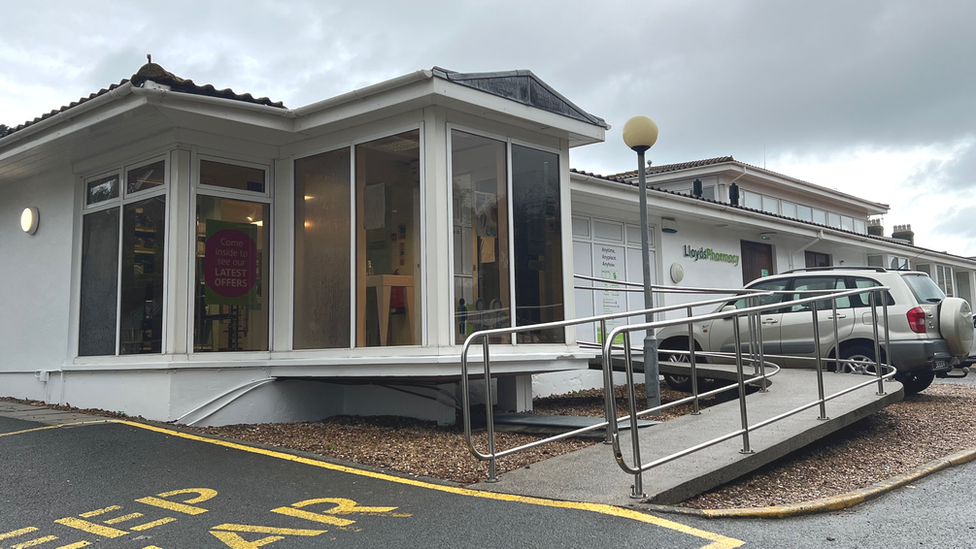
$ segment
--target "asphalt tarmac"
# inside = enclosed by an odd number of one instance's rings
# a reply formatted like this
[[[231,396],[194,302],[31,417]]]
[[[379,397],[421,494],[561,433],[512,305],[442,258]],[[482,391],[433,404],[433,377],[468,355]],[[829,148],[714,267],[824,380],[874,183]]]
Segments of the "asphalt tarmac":
[[[55,426],[0,416],[0,546],[4,549],[76,549],[93,545],[104,548],[160,549],[341,547],[345,548],[406,547],[659,547],[716,549],[740,546],[743,542],[714,533],[703,527],[692,528],[678,521],[613,506],[547,500],[482,492],[326,462],[314,456],[205,438],[171,429],[126,422]]]

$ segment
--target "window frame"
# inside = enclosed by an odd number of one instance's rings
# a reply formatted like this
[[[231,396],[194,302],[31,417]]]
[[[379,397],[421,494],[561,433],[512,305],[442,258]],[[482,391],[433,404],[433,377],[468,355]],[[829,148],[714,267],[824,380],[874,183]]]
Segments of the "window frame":
[[[267,353],[274,350],[274,332],[275,242],[274,162],[263,163],[232,156],[222,156],[211,151],[203,152],[192,150],[190,159],[189,212],[187,217],[189,236],[192,243],[186,251],[187,265],[187,316],[186,330],[187,352],[191,355],[211,357],[215,355],[228,354],[239,355],[243,353]],[[196,261],[196,240],[197,236],[196,217],[199,193],[214,198],[266,204],[269,206],[268,225],[268,279],[266,283],[268,296],[268,340],[267,351],[195,351],[196,300],[195,285],[197,280]],[[201,161],[210,161],[233,165],[263,169],[265,173],[265,193],[200,184]]]
[[[163,151],[116,164],[114,169],[93,171],[91,175],[81,175],[82,191],[80,217],[78,248],[77,253],[81,254],[85,217],[90,214],[117,208],[119,213],[116,267],[115,330],[115,344],[114,353],[109,355],[81,355],[80,324],[82,317],[82,305],[81,296],[83,281],[83,257],[79,257],[78,270],[78,305],[73,314],[79,325],[74,337],[74,360],[103,359],[107,357],[128,357],[132,354],[121,355],[121,344],[123,273],[125,206],[161,196],[165,199],[164,219],[166,220],[162,253],[164,265],[161,303],[162,307],[160,342],[160,353],[144,353],[144,355],[162,356],[172,351],[167,348],[169,311],[168,304],[167,266],[173,231],[169,220],[172,204],[171,188],[173,175],[170,155],[171,151]],[[164,177],[164,184],[129,193],[126,177],[130,171],[156,163],[163,161]],[[88,205],[88,186],[90,182],[116,175],[119,182],[119,196]]]
[[[454,199],[453,184],[451,180],[453,172],[453,130],[505,143],[507,200],[507,205],[509,213],[507,227],[508,232],[509,276],[509,300],[512,312],[509,316],[508,328],[515,327],[516,317],[515,311],[519,304],[516,301],[516,280],[514,222],[513,163],[513,147],[517,146],[554,154],[558,157],[560,194],[560,223],[565,224],[568,218],[571,227],[574,212],[562,207],[563,198],[565,191],[563,181],[565,175],[562,168],[563,153],[560,149],[454,122],[446,122],[446,148],[448,183],[447,187],[450,222],[452,228],[449,232],[448,239],[449,258],[447,262],[450,270],[449,301],[452,306],[451,317],[453,326],[454,316],[453,305],[456,301],[453,281],[454,273],[453,268],[454,262],[453,207]],[[563,279],[566,280],[566,246],[572,247],[573,235],[571,228],[568,233],[562,231],[559,252]],[[572,287],[564,285],[562,289],[563,314],[564,318],[568,312],[566,305],[567,296]],[[506,345],[537,345],[534,343],[519,343],[517,337],[512,337]],[[564,343],[570,340],[568,331],[563,329]],[[625,222],[624,227],[623,242],[627,241],[627,228]],[[593,228],[591,223],[589,228],[592,239]]]

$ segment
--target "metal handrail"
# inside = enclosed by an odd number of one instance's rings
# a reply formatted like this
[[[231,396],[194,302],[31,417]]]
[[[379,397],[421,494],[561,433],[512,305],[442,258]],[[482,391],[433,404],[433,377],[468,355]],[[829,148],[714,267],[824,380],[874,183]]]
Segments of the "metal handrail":
[[[824,396],[817,302],[831,300],[835,351],[833,361],[837,364],[854,362],[840,358],[836,298],[869,293],[873,321],[878,393],[884,395],[883,380],[892,378],[896,371],[888,364],[881,365],[877,308],[874,296],[891,288],[880,286],[847,290],[770,291],[750,289],[704,289],[705,293],[720,294],[724,297],[661,307],[522,326],[477,331],[466,338],[461,351],[461,380],[463,418],[466,444],[475,457],[489,462],[488,482],[497,481],[497,459],[514,453],[600,429],[606,429],[606,443],[613,444],[615,459],[624,471],[635,475],[634,497],[642,495],[641,475],[643,471],[737,436],[743,436],[745,452],[750,452],[748,436],[749,432],[818,405],[821,411],[820,419],[826,419],[825,402],[874,383],[870,381],[828,396]],[[601,355],[604,378],[605,420],[597,424],[500,451],[495,446],[490,363],[490,336],[568,327],[600,321],[604,338]],[[689,342],[694,341],[693,323],[721,318],[730,318],[734,321],[735,353],[716,353],[697,351],[699,356],[734,358],[738,383],[698,394],[694,344],[688,351],[668,351],[690,355],[692,395],[683,399],[638,412],[634,390],[632,355],[629,337],[625,337],[623,346],[612,344],[623,333],[685,324],[689,325]],[[813,317],[816,357],[819,399],[779,416],[749,427],[745,399],[745,384],[759,383],[762,391],[766,391],[767,379],[780,371],[779,365],[765,360],[758,316],[764,311],[783,309],[785,302],[794,305],[810,304]],[[738,388],[743,428],[723,436],[645,465],[640,462],[637,423],[639,417],[691,402],[694,406],[693,413],[698,414],[700,399]],[[486,382],[486,426],[488,437],[488,453],[482,453],[476,447],[472,439],[468,357],[471,346],[480,338],[483,350],[484,378]],[[731,295],[744,296],[752,303],[760,298],[779,294],[812,294],[813,297],[730,310],[722,310],[707,314],[693,315],[693,308],[727,302]],[[622,346],[631,411],[627,416],[617,417],[612,374],[612,357]],[[607,334],[606,321],[651,313],[661,313],[681,309],[687,310],[688,317],[617,327]],[[635,466],[631,467],[623,461],[619,440],[619,421],[630,419]],[[742,316],[749,318],[749,358],[743,358],[739,322]],[[890,348],[887,305],[884,301],[885,351]],[[755,370],[754,377],[744,379],[743,363],[752,363]],[[581,289],[606,291],[606,287],[592,286]],[[618,283],[612,280],[581,277],[602,282]],[[772,373],[766,374],[766,366],[772,367]],[[770,358],[780,358],[784,355],[771,355]],[[883,375],[882,367],[891,371]]]
[[[883,381],[893,377],[897,371],[887,362],[890,345],[887,300],[883,300],[884,314],[886,363],[881,365],[876,295],[891,289],[884,286],[830,292],[813,290],[803,291],[775,292],[792,294],[809,293],[820,294],[812,297],[788,301],[793,305],[811,304],[814,343],[819,399],[751,426],[748,422],[739,321],[740,317],[760,314],[764,311],[782,309],[784,302],[719,312],[682,319],[656,321],[614,328],[606,337],[607,342],[627,332],[663,328],[697,321],[732,318],[735,350],[734,349],[742,428],[725,435],[675,453],[645,465],[641,463],[638,431],[633,428],[639,417],[658,412],[660,406],[637,412],[635,406],[636,398],[633,382],[633,369],[629,337],[624,337],[624,361],[628,384],[632,446],[634,466],[627,465],[620,446],[618,421],[616,417],[616,401],[608,399],[606,409],[614,456],[621,469],[635,476],[632,497],[643,497],[642,472],[741,435],[743,439],[742,453],[752,453],[749,440],[749,432],[819,405],[821,420],[827,419],[825,407],[827,401],[874,383],[874,379],[828,396],[824,396],[822,359],[817,302],[830,299],[832,303],[834,335],[835,359],[839,366],[840,360],[836,298],[868,293],[872,314],[878,394],[884,394]],[[608,364],[612,348],[604,342],[603,364]],[[755,326],[750,322],[750,350],[754,351]],[[693,339],[689,339],[689,350],[694,364]],[[605,381],[605,391],[613,389]],[[763,353],[760,338],[759,354]],[[890,370],[882,375],[882,368]]]
[[[499,452],[495,449],[494,424],[492,410],[490,355],[490,336],[512,334],[523,332],[568,327],[584,324],[600,322],[603,329],[601,333],[606,333],[606,321],[651,313],[660,313],[680,309],[691,309],[698,306],[713,305],[727,301],[730,297],[722,297],[690,303],[586,317],[582,318],[515,327],[499,328],[477,331],[468,336],[463,343],[460,360],[461,368],[462,415],[465,433],[465,441],[472,454],[480,460],[489,461],[489,483],[497,480],[496,460],[500,457],[601,428],[607,428],[606,442],[610,442],[611,435],[608,422],[554,436]],[[484,378],[486,382],[486,429],[488,433],[488,453],[484,454],[475,447],[472,436],[470,412],[470,398],[468,356],[470,348],[476,339],[481,339],[483,350]],[[710,293],[721,293],[726,296],[747,294],[751,296],[773,295],[771,292],[739,288],[726,290],[716,289],[708,289]],[[608,363],[604,361],[603,367],[605,385],[609,383],[611,389],[605,396],[605,400],[612,398],[612,376]],[[604,407],[609,411],[609,403]]]

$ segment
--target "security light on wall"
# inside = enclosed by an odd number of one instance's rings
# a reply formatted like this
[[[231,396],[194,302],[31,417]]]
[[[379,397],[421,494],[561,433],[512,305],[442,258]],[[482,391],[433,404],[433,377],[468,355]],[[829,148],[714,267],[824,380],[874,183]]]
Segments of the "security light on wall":
[[[661,229],[663,233],[674,234],[678,232],[675,223],[676,219],[672,218],[663,217],[661,225],[662,229]]]
[[[24,232],[28,234],[34,234],[38,228],[39,218],[39,213],[37,208],[32,206],[24,209],[21,216],[21,227]]]
[[[776,237],[777,233],[773,232],[764,232],[759,235],[762,240],[772,240]]]

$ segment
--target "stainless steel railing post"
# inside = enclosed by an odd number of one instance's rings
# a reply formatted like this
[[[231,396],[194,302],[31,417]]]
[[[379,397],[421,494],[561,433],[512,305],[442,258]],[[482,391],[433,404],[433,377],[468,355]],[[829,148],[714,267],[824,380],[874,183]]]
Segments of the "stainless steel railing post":
[[[606,417],[608,418],[614,413],[611,406],[610,400],[614,395],[612,355],[608,357],[606,353],[602,353],[601,358],[603,362],[604,384],[605,399],[604,400]],[[612,444],[612,431],[610,423],[608,421],[605,431],[605,435],[604,444]],[[607,332],[607,328],[606,319],[601,319],[600,324],[601,332],[603,339],[601,343],[606,344]],[[625,338],[629,338],[629,334],[625,334]],[[612,341],[609,346],[612,350]]]
[[[876,291],[871,291],[869,295],[869,301],[872,313],[875,361],[875,366],[879,380],[879,389],[878,396],[885,394],[881,377],[881,359],[879,337]],[[885,316],[886,344],[888,335],[887,320],[887,315]],[[885,313],[887,313],[887,307],[884,307]]]
[[[632,491],[631,498],[637,499],[645,497],[643,489],[637,419],[636,397],[631,356],[631,349],[629,337],[624,337],[625,361],[625,372],[628,389],[629,412],[633,459],[635,468],[638,472],[634,474],[634,483]],[[612,399],[616,395],[611,395]]]
[[[689,321],[688,327],[689,353],[689,357],[691,376],[691,382],[693,398],[693,408],[692,415],[700,415],[699,392],[696,359],[696,347],[694,335],[694,325],[692,320],[693,314],[693,307],[689,306],[687,309]]]
[[[838,316],[836,298],[831,300],[832,310],[833,329],[834,341],[834,356],[835,360],[834,363],[835,373],[842,373],[842,367],[840,361],[841,357],[840,348],[839,332],[838,325]]]
[[[768,391],[767,384],[767,380],[765,377],[765,360],[763,334],[763,326],[761,316],[761,314],[757,312],[757,333],[756,331],[758,354],[759,359],[758,368],[759,375],[762,376],[760,384],[760,392],[764,393]],[[760,298],[754,296],[753,300],[755,306],[759,306],[761,302]]]
[[[733,327],[735,351],[735,356],[740,408],[740,414],[743,443],[743,447],[740,453],[746,454],[750,454],[754,453],[750,447],[748,422],[743,367],[739,315],[732,316],[733,323]]]
[[[822,361],[822,354],[820,346],[820,339],[819,320],[817,302],[812,300],[811,307],[813,322],[813,335],[815,351],[816,366],[818,386],[819,409],[820,413],[819,420],[825,420],[829,419],[826,413],[824,395],[823,368]]]
[[[497,464],[493,415],[493,407],[492,403],[493,397],[491,386],[489,346],[489,339],[486,334],[482,340],[485,377],[486,401],[485,405],[486,409],[486,426],[488,439],[489,455],[489,470],[486,482],[492,483],[498,481],[497,470]]]

